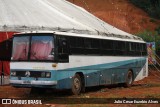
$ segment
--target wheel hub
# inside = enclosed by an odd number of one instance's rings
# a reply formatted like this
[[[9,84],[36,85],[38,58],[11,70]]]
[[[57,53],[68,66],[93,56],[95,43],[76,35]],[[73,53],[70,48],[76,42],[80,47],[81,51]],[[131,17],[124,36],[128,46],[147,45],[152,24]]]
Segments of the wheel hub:
[[[74,85],[77,90],[79,90],[80,86],[80,82],[76,77],[74,80]]]

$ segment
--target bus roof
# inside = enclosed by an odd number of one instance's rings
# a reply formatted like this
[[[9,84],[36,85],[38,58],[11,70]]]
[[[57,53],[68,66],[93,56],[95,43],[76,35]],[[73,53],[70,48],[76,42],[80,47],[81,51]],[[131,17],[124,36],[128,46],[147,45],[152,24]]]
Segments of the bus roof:
[[[50,31],[34,31],[30,32],[27,32],[17,33],[13,36],[17,35],[16,36],[24,34],[38,34],[49,33],[57,35],[69,36],[80,37],[89,38],[104,39],[112,40],[123,41],[137,42],[141,43],[145,43],[146,42],[141,39],[142,38],[137,38],[133,39],[119,35],[112,34],[100,35],[95,35],[81,34],[76,33],[64,32]]]

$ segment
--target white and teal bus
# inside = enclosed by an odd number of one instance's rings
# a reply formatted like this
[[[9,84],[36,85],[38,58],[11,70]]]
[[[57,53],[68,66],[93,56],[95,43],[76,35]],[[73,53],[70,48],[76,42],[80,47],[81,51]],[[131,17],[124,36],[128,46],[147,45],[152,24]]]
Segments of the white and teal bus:
[[[10,67],[11,68],[10,79],[10,84],[15,87],[41,88],[69,89],[71,89],[74,94],[78,94],[84,91],[86,86],[87,87],[114,84],[123,83],[126,87],[130,87],[134,81],[140,80],[148,76],[148,65],[146,43],[140,38],[135,36],[132,38],[125,36],[110,34],[106,34],[106,36],[96,35],[79,34],[63,32],[29,32],[27,33],[21,33],[13,35],[13,42],[12,55]]]

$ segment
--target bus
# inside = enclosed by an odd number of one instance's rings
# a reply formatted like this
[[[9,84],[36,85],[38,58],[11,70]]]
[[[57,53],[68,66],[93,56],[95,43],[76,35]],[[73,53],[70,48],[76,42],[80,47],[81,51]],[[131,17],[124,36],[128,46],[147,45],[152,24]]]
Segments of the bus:
[[[10,66],[11,73],[10,74],[10,84],[15,87],[27,87],[33,89],[51,88],[60,89],[70,89],[73,94],[77,95],[85,91],[86,86],[87,87],[115,84],[123,83],[125,87],[130,87],[134,82],[142,79],[148,76],[148,66],[147,51],[146,42],[140,38],[135,36],[132,37],[112,34],[100,35],[77,34],[66,32],[36,31],[32,32],[18,33],[13,35],[13,39],[12,54]]]

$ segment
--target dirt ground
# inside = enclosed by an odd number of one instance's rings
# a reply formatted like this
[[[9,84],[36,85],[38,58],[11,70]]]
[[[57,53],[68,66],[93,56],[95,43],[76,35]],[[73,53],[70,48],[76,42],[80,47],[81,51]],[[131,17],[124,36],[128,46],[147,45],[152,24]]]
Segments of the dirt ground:
[[[31,107],[75,107],[79,106],[86,107],[110,107],[134,107],[144,107],[148,106],[148,107],[152,106],[155,107],[159,107],[160,105],[160,104],[150,104],[152,105],[146,104],[102,104],[53,104],[54,100],[57,98],[62,97],[67,99],[70,98],[160,98],[160,73],[159,71],[151,70],[149,72],[149,76],[146,78],[140,81],[136,82],[134,82],[133,86],[129,88],[125,88],[119,85],[105,86],[94,87],[88,88],[87,87],[86,92],[78,96],[77,96],[70,94],[69,90],[46,90],[48,91],[38,93],[38,92],[31,93],[29,88],[15,88],[11,86],[0,86],[0,98],[11,98],[30,99],[43,99],[44,102],[41,103],[46,103],[42,105],[0,105],[0,107],[24,107],[30,106]]]

